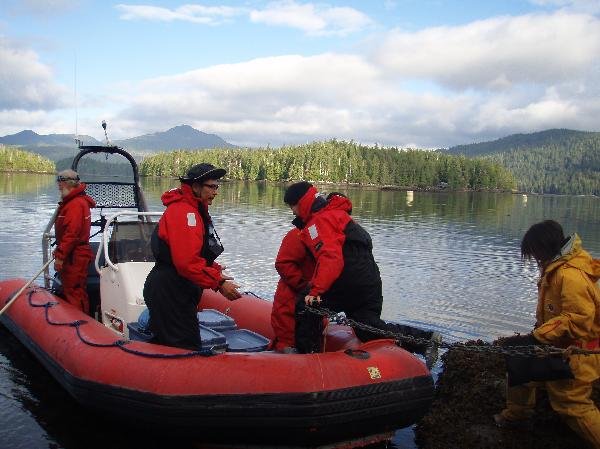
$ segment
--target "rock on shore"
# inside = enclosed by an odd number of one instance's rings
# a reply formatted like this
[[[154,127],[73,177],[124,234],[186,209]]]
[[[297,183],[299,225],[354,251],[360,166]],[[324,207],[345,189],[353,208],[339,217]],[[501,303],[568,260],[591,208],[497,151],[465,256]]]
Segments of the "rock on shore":
[[[545,391],[539,389],[535,416],[529,425],[522,429],[501,429],[494,424],[493,416],[505,407],[506,370],[504,356],[484,351],[467,351],[450,348],[442,357],[443,369],[437,383],[436,396],[429,412],[415,428],[416,441],[419,448],[426,449],[584,449],[587,443],[569,428],[550,407]],[[481,346],[483,350],[489,344],[482,341],[472,341],[466,344]],[[593,395],[596,404],[600,404],[600,392],[595,387]]]

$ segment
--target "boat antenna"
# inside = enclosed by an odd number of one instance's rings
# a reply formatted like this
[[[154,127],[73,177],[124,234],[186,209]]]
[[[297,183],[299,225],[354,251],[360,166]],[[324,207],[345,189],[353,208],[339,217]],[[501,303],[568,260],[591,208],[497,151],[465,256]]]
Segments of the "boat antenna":
[[[107,130],[107,124],[105,120],[103,120],[102,123],[102,127],[104,130],[106,141],[106,145],[109,146],[110,146],[110,142],[108,138],[106,128]]]
[[[77,84],[77,54],[75,50],[74,55],[74,95],[75,117],[75,141],[78,147],[81,146],[82,142],[79,138],[78,129],[78,107]]]

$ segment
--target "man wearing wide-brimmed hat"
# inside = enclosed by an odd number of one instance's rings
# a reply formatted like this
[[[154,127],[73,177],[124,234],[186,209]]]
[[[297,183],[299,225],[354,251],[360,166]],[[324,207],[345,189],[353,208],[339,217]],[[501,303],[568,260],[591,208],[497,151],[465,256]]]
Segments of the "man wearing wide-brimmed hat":
[[[176,347],[197,350],[201,345],[198,320],[196,313],[202,290],[208,288],[221,292],[227,299],[234,300],[240,297],[236,284],[232,282],[231,277],[223,275],[223,268],[215,260],[223,251],[223,247],[213,225],[208,209],[216,195],[219,187],[218,180],[224,176],[226,171],[207,163],[192,166],[184,176],[180,177],[181,186],[164,193],[161,198],[166,209],[157,226],[152,238],[152,249],[156,259],[156,264],[147,277],[144,287],[144,298],[150,312],[150,327],[158,343]]]

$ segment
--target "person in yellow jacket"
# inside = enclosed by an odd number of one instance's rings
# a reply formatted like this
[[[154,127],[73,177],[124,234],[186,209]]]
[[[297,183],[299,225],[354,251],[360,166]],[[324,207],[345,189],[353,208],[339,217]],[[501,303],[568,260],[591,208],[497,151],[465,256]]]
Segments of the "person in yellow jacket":
[[[541,276],[538,282],[538,299],[535,330],[529,335],[518,335],[505,339],[503,346],[517,346],[533,344],[546,344],[556,347],[565,348],[572,346],[590,350],[598,350],[600,333],[600,288],[597,283],[600,278],[600,260],[594,259],[582,247],[581,240],[576,233],[565,239],[561,225],[554,221],[548,220],[531,226],[521,241],[521,254],[524,259],[534,259],[540,268]],[[500,414],[493,416],[499,427],[510,426],[527,419],[533,415],[536,387],[545,386],[552,407],[565,421],[568,425],[596,448],[600,449],[600,412],[590,397],[593,382],[600,377],[600,354],[578,354],[570,356],[569,365],[574,378],[531,383],[507,388],[507,406]]]

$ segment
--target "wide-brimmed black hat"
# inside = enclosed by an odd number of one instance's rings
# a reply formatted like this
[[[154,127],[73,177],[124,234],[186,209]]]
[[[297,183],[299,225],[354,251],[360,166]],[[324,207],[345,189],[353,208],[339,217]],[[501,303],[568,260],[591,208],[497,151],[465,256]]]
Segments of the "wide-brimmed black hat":
[[[288,187],[285,192],[284,197],[284,202],[291,206],[296,205],[299,201],[313,185],[310,183],[305,181],[301,181],[293,184]]]
[[[185,175],[180,177],[179,179],[181,182],[190,184],[194,182],[200,182],[204,180],[211,179],[219,179],[226,174],[226,170],[221,168],[217,168],[211,164],[207,163],[202,163],[193,166],[187,171]]]

